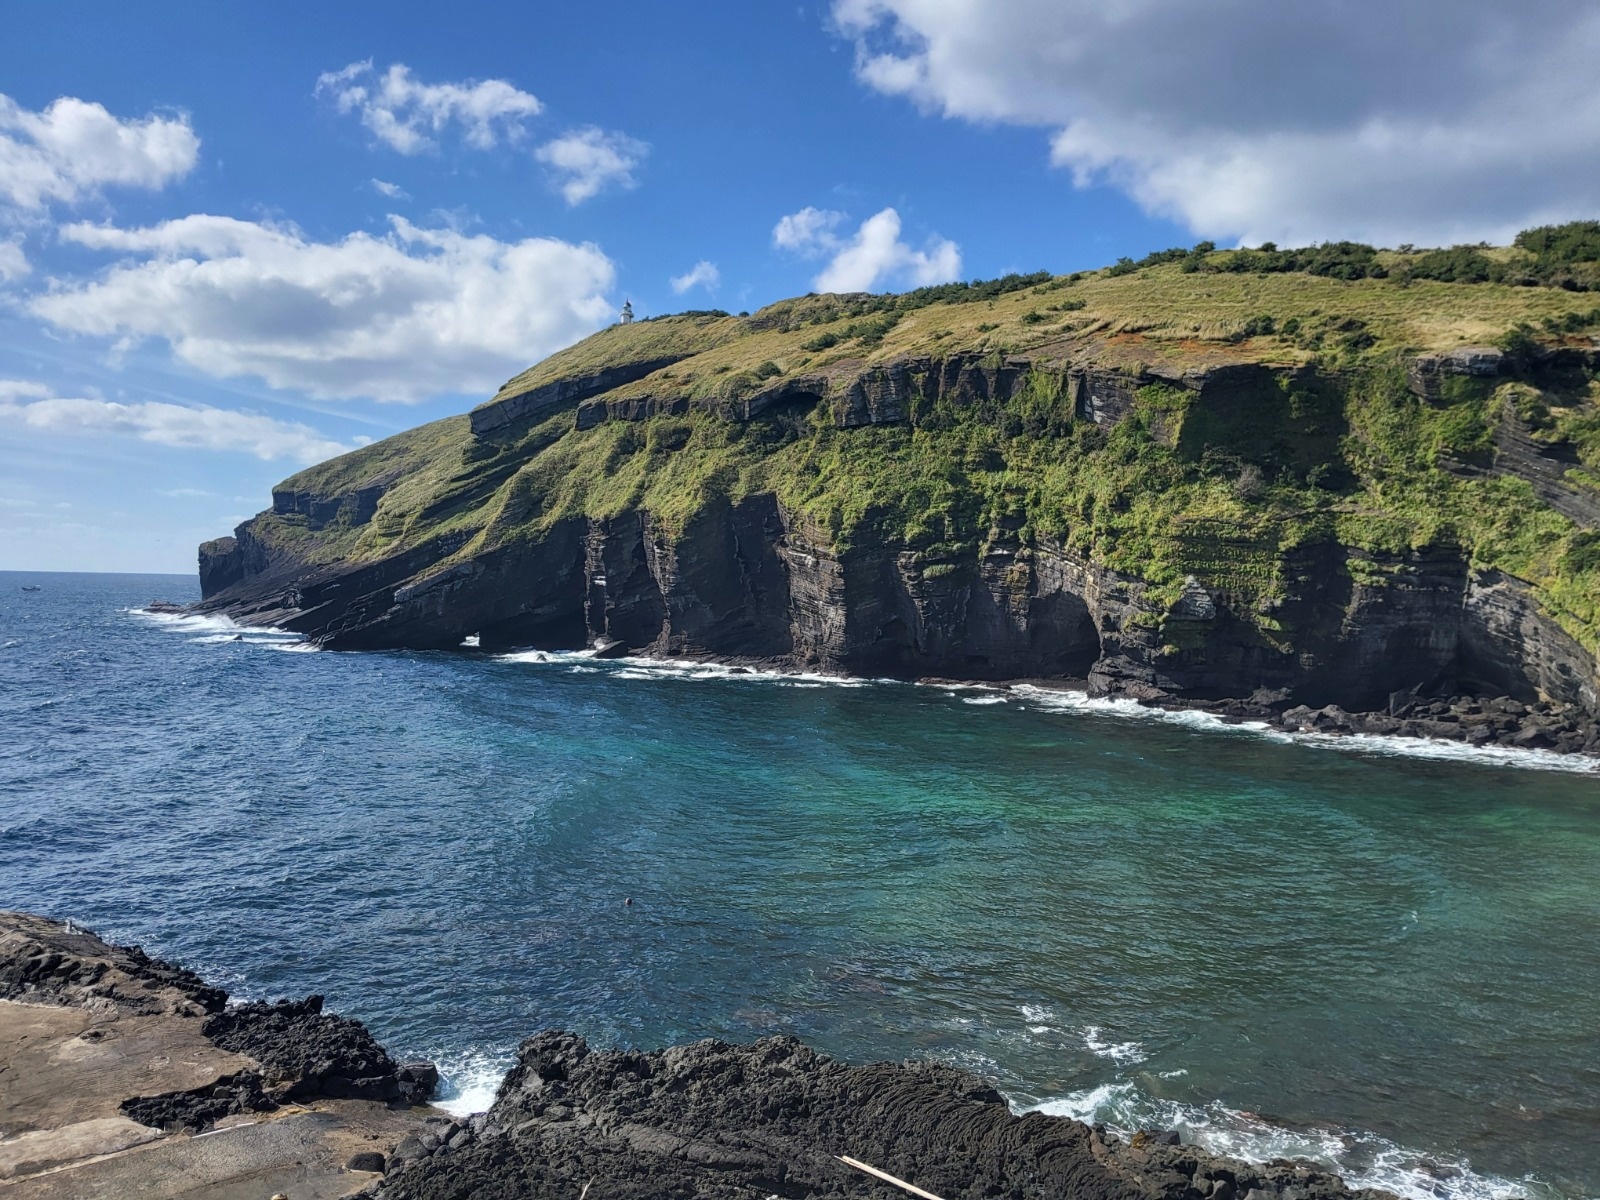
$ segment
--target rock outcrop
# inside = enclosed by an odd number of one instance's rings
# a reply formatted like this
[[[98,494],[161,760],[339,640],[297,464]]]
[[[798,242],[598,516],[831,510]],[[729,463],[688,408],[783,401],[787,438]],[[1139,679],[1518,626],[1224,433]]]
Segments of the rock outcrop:
[[[227,993],[180,967],[149,957],[138,946],[116,946],[74,926],[20,913],[0,913],[0,1000],[82,1009],[115,1017],[172,1017],[188,1019],[187,1040],[205,1042],[243,1067],[207,1080],[204,1085],[124,1098],[119,1111],[139,1123],[165,1129],[199,1131],[225,1117],[245,1111],[273,1111],[281,1104],[319,1097],[424,1103],[439,1080],[432,1063],[395,1063],[359,1021],[323,1012],[323,998],[227,1006]]]
[[[1001,1196],[1101,1200],[1288,1200],[1382,1200],[1388,1193],[1347,1189],[1339,1179],[1308,1163],[1247,1164],[1184,1145],[1171,1131],[1147,1131],[1127,1140],[1067,1118],[1014,1114],[992,1086],[967,1073],[932,1063],[849,1065],[816,1053],[792,1038],[774,1037],[741,1047],[708,1040],[655,1052],[596,1051],[570,1033],[543,1033],[526,1041],[490,1112],[451,1132],[411,1137],[395,1148],[386,1177],[369,1192],[377,1200],[459,1200],[576,1194],[657,1200],[703,1198],[884,1196],[890,1190],[839,1157],[866,1162],[947,1200]]]
[[[167,1014],[198,1017],[223,1011],[228,995],[186,969],[147,956],[140,947],[109,945],[85,929],[28,914],[0,912],[0,1001],[80,1007],[140,1015]]]
[[[499,398],[471,412],[471,428],[475,435],[488,433],[517,423],[528,422],[620,385],[641,379],[680,360],[682,356],[668,355],[615,365],[581,376],[558,379],[545,385]]]
[[[0,913],[0,1192],[16,1200],[73,1200],[87,1196],[337,1196],[347,1194],[386,1168],[387,1150],[413,1132],[424,1132],[449,1119],[415,1102],[430,1094],[438,1075],[430,1064],[395,1064],[359,1023],[322,1012],[320,999],[226,1007],[227,994],[186,970],[65,923],[21,913]],[[183,1135],[213,1132],[227,1136],[196,1138]]]
[[[1147,1130],[1128,1138],[1066,1118],[1014,1113],[989,1082],[928,1061],[849,1066],[783,1036],[739,1046],[708,1040],[652,1052],[595,1050],[574,1034],[547,1031],[525,1040],[489,1111],[464,1121],[408,1105],[380,1082],[409,1080],[425,1094],[438,1077],[427,1064],[397,1065],[358,1023],[322,1012],[320,999],[223,1007],[224,994],[186,971],[43,918],[0,913],[0,1000],[0,1036],[9,1070],[0,1073],[0,1186],[28,1200],[95,1195],[346,1195],[365,1182],[372,1200],[497,1200],[587,1194],[636,1199],[883,1196],[884,1186],[836,1156],[855,1157],[950,1200],[996,1196],[1155,1200],[1393,1200],[1387,1193],[1353,1189],[1309,1161],[1249,1164],[1184,1145],[1175,1131]],[[189,1079],[183,1087],[116,1100],[129,1079]],[[215,1127],[225,1138],[184,1137]]]

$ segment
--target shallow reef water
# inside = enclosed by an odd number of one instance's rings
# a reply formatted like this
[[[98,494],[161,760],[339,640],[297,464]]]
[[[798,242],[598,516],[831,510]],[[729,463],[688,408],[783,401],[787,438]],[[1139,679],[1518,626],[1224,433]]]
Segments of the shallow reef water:
[[[1596,1197],[1600,1192],[1600,782],[1588,761],[1381,739],[1310,739],[1043,689],[966,688],[737,672],[721,666],[548,654],[322,654],[289,635],[140,612],[150,599],[192,600],[194,581],[180,577],[0,574],[0,905],[66,917],[197,969],[243,999],[326,992],[330,1008],[362,1019],[396,1052],[437,1057],[458,1111],[485,1107],[521,1036],[564,1027],[607,1045],[790,1033],[848,1059],[935,1057],[991,1077],[1014,1102],[1131,1129],[1160,1126],[1247,1158],[1305,1155],[1411,1197]]]

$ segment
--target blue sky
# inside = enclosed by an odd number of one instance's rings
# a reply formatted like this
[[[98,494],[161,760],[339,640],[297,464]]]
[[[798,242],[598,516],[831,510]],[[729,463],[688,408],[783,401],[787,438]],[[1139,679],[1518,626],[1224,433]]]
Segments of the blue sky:
[[[1400,0],[1381,20],[1250,0],[1199,6],[1174,0],[836,0],[830,3],[531,5],[452,4],[105,5],[11,0],[0,55],[0,568],[190,571],[196,545],[265,506],[272,484],[312,460],[477,403],[507,375],[606,322],[626,297],[642,315],[700,307],[746,310],[806,290],[880,290],[1044,268],[1065,272],[1193,240],[1500,240],[1526,223],[1600,213],[1600,101],[1590,83],[1600,31],[1592,6],[1533,0],[1510,25],[1493,2]],[[1422,30],[1438,53],[1415,55]]]

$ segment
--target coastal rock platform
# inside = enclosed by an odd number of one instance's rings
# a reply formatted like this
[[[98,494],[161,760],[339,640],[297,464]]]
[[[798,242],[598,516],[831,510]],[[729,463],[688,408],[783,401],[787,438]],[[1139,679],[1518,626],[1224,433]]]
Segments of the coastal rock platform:
[[[438,1077],[429,1064],[396,1065],[359,1023],[321,1013],[321,1000],[227,1008],[227,994],[184,969],[148,957],[136,947],[117,947],[69,924],[21,913],[0,913],[0,1194],[11,1200],[144,1196],[260,1200],[281,1193],[295,1200],[318,1200],[350,1194],[369,1183],[385,1164],[384,1152],[411,1132],[449,1123],[445,1115],[420,1104]]]
[[[438,1078],[429,1063],[397,1064],[358,1022],[324,1013],[319,999],[228,1007],[225,993],[186,971],[66,924],[20,913],[0,913],[0,1194],[9,1200],[139,1196],[217,1200],[312,1200],[360,1194],[374,1200],[510,1200],[523,1197],[708,1198],[890,1197],[906,1194],[843,1159],[856,1158],[942,1199],[1068,1197],[1080,1200],[1394,1200],[1385,1192],[1350,1189],[1313,1162],[1250,1164],[1184,1145],[1174,1131],[1147,1130],[1125,1137],[1063,1117],[1016,1113],[982,1078],[932,1062],[847,1064],[819,1054],[792,1037],[770,1037],[745,1046],[707,1040],[657,1051],[597,1050],[572,1033],[545,1032],[526,1039],[490,1110],[462,1123],[422,1103]]]

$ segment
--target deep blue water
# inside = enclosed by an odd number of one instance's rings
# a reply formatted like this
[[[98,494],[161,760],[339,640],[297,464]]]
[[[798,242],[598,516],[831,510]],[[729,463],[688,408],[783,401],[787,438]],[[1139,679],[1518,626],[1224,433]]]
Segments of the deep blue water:
[[[437,1057],[470,1108],[528,1032],[558,1025],[602,1042],[650,1046],[707,1035],[740,1040],[781,1030],[853,1059],[934,1055],[991,1076],[1013,1099],[1129,1126],[1176,1123],[1202,1142],[1256,1156],[1304,1152],[1413,1196],[1600,1196],[1600,777],[1540,756],[1322,745],[1091,706],[1072,696],[773,678],[538,655],[305,653],[283,638],[129,612],[153,598],[193,599],[189,578],[0,574],[0,906],[48,912],[191,965],[244,998],[324,992],[333,1008],[364,1019],[393,1050]]]

